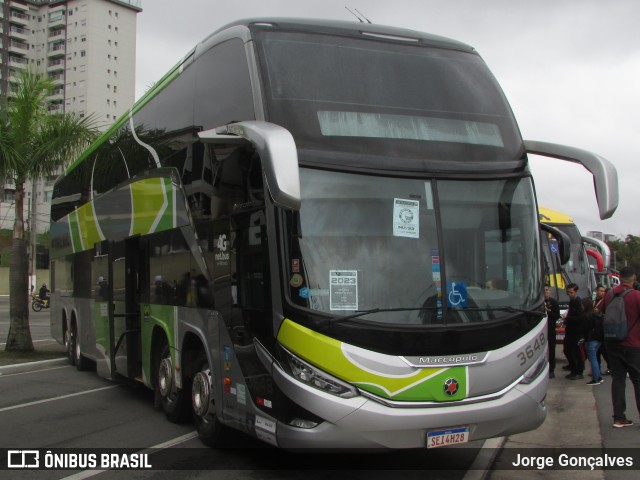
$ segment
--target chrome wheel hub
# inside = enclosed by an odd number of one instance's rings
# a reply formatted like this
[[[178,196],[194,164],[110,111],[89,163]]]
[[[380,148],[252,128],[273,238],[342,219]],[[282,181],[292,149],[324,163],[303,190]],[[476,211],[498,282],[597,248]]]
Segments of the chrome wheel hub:
[[[161,396],[165,398],[168,397],[171,392],[173,385],[173,370],[171,361],[170,357],[165,357],[161,362],[159,367],[158,378],[158,385]]]
[[[197,373],[193,381],[192,388],[192,404],[194,413],[199,417],[203,417],[208,413],[210,401],[211,384],[209,372],[208,370],[204,371],[201,371]]]

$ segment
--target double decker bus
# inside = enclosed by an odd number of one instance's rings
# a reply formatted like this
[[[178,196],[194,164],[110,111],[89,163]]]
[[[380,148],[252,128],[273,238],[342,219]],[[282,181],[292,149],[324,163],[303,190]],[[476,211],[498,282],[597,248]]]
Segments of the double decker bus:
[[[581,233],[578,227],[570,216],[565,213],[548,208],[539,206],[538,211],[541,224],[552,227],[565,234],[568,238],[570,249],[567,261],[563,264],[559,260],[557,244],[553,236],[547,235],[547,241],[544,249],[547,268],[545,275],[555,297],[558,301],[562,309],[567,309],[569,300],[565,290],[567,284],[574,283],[579,287],[578,293],[582,296],[591,296],[596,287],[595,278],[591,270],[586,246]]]
[[[92,360],[100,376],[135,380],[154,390],[157,402],[172,422],[191,416],[205,445],[223,444],[229,427],[283,448],[428,448],[511,434],[537,428],[546,417],[547,347],[539,225],[527,151],[581,163],[594,174],[601,217],[610,217],[618,203],[614,168],[605,160],[581,150],[522,139],[508,103],[478,52],[463,43],[414,31],[360,23],[283,19],[254,19],[228,25],[203,40],[79,158],[55,184],[51,216],[52,336],[67,345],[71,361],[81,370]]]
[[[578,287],[578,294],[584,298],[590,298],[596,288],[596,278],[589,261],[589,252],[578,227],[570,216],[565,213],[548,208],[539,206],[538,211],[541,227],[551,230],[556,229],[564,236],[568,251],[565,259],[561,258],[557,231],[554,235],[547,232],[542,237],[545,278],[550,287],[551,294],[558,302],[563,316],[568,307],[569,298],[566,292],[566,286],[574,282]],[[561,317],[557,322],[556,333],[556,342],[561,343],[564,338],[565,328],[564,321]]]

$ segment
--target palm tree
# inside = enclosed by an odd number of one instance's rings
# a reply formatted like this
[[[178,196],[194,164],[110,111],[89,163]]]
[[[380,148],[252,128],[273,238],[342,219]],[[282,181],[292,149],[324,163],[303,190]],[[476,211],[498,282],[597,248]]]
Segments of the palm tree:
[[[4,99],[0,114],[0,179],[13,179],[15,184],[15,220],[13,232],[13,243],[10,267],[10,326],[6,344],[6,351],[32,351],[33,347],[29,326],[28,259],[23,210],[25,193],[24,184],[29,178],[33,181],[53,173],[76,156],[96,137],[98,132],[92,115],[82,118],[75,114],[50,114],[47,110],[47,97],[54,89],[52,82],[39,73],[27,69],[21,73],[18,82],[12,84],[10,94]]]

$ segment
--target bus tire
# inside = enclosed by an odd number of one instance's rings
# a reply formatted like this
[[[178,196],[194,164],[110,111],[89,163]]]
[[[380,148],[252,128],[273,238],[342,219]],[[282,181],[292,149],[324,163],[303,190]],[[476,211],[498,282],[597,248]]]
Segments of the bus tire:
[[[72,323],[70,343],[71,347],[71,351],[73,359],[73,363],[76,367],[78,371],[84,371],[88,369],[88,360],[82,355],[78,335],[77,323],[74,321]]]
[[[216,414],[216,408],[214,394],[212,386],[213,383],[211,370],[206,356],[204,352],[200,352],[195,363],[196,368],[194,377],[192,381],[191,398],[194,423],[198,432],[200,440],[206,445],[212,447],[216,447],[220,445],[223,439],[225,427],[219,420]]]
[[[67,327],[65,321],[64,330],[64,342],[66,349],[67,357],[69,361],[70,365],[75,366],[75,353],[74,355],[75,348],[72,341],[72,334],[71,329]]]
[[[174,371],[171,361],[170,348],[165,342],[159,349],[156,357],[154,390],[156,398],[156,404],[159,404],[164,412],[167,419],[174,423],[178,423],[187,419],[188,415],[188,396],[183,389],[175,388]]]

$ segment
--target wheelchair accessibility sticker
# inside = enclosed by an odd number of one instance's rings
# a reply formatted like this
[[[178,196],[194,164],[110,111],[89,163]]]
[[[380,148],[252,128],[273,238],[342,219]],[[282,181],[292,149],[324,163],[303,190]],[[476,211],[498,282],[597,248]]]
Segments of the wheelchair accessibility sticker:
[[[464,308],[468,307],[468,301],[467,286],[466,282],[462,281],[448,281],[446,286],[447,306],[454,309],[457,308]]]

